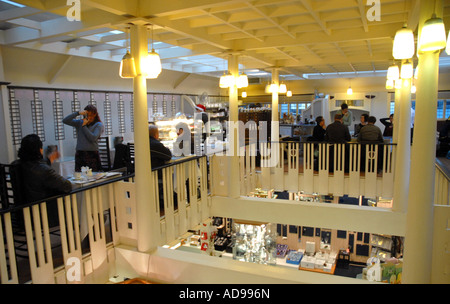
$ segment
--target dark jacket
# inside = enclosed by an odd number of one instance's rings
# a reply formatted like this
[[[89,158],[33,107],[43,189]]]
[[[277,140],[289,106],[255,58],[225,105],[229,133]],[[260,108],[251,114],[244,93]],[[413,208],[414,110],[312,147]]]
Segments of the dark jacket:
[[[21,192],[18,196],[15,195],[15,200],[17,199],[20,201],[14,202],[18,205],[29,203],[45,199],[54,196],[71,192],[72,188],[71,182],[60,175],[43,160],[29,161],[24,162],[17,160],[12,163],[15,177],[14,178],[17,184],[14,188],[14,192]],[[54,227],[59,224],[56,200],[47,200],[47,214],[49,227]]]
[[[382,135],[386,137],[392,137],[393,135],[393,125],[390,121],[389,118],[381,118],[380,121],[385,127],[385,128]]]
[[[325,137],[325,141],[332,143],[344,143],[348,141],[351,141],[351,138],[348,127],[344,125],[338,121],[336,121],[331,124],[327,126]]]
[[[374,142],[383,143],[384,141],[381,131],[379,127],[374,125],[375,124],[368,124],[362,128],[359,134],[358,135],[358,141],[361,142]]]
[[[27,203],[36,201],[61,194],[68,193],[72,190],[72,186],[71,182],[60,175],[43,160],[35,161],[27,161],[23,162],[18,159],[11,164],[15,165],[20,175],[19,179],[21,182],[20,187],[23,203]]]
[[[152,169],[163,165],[172,158],[172,154],[170,150],[166,147],[158,140],[151,136],[150,137],[150,147],[151,161],[151,165]]]
[[[310,140],[315,141],[324,141],[325,139],[326,130],[321,127],[323,126],[317,125],[316,125],[313,130],[312,139]]]

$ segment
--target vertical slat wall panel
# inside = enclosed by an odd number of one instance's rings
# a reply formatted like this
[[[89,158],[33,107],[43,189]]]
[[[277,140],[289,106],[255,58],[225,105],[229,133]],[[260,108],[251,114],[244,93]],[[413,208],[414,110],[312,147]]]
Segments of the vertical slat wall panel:
[[[11,213],[5,213],[4,215],[0,215],[0,280],[1,284],[18,284],[18,274],[17,270],[16,257],[14,247],[14,242],[12,230],[11,217]],[[6,228],[3,232],[3,225]],[[6,244],[3,242],[6,241]]]
[[[271,181],[271,173],[270,160],[273,155],[271,155],[270,150],[270,143],[260,143],[261,165],[261,185],[262,189],[266,190],[270,190],[272,188]]]
[[[273,172],[273,174],[271,177],[271,182],[272,188],[273,188],[278,191],[282,191],[285,190],[285,185],[284,181],[285,177],[284,170],[284,152],[285,144],[281,143],[272,143],[271,147],[271,151],[272,153],[271,157],[274,158],[276,165],[272,168]]]

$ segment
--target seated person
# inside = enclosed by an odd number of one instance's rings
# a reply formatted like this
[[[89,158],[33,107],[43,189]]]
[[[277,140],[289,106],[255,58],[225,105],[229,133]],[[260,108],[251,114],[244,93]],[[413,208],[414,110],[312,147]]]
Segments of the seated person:
[[[351,141],[351,138],[348,127],[342,123],[342,115],[340,114],[335,114],[334,121],[333,123],[329,125],[326,129],[325,140],[326,141],[330,143],[344,143],[348,141]]]
[[[131,166],[131,162],[129,153],[127,145],[123,144],[123,137],[117,137],[114,139],[114,143],[115,153],[114,160],[113,169],[117,169],[125,167],[129,169],[129,166]]]
[[[373,115],[368,118],[368,124],[361,129],[358,135],[358,141],[360,142],[364,142],[383,143],[384,141],[383,136],[379,127],[375,125],[376,119]]]
[[[22,203],[28,203],[37,201],[57,195],[71,192],[72,188],[71,182],[60,175],[43,159],[43,145],[38,135],[34,134],[30,134],[23,138],[18,153],[19,160],[14,161],[12,164],[20,177],[18,178],[20,190],[22,197]],[[56,200],[47,201],[47,210],[49,221],[49,226],[53,227],[59,224]],[[47,158],[52,162],[55,158],[51,155]]]
[[[311,138],[312,141],[323,141],[325,140],[326,128],[325,121],[323,117],[322,116],[318,116],[316,119],[316,125],[313,130],[313,134]]]
[[[393,115],[395,114],[392,114],[388,117],[390,118],[381,118],[380,121],[385,127],[385,128],[382,135],[386,137],[392,137],[393,135]]]
[[[362,127],[364,127],[366,124],[367,126],[369,115],[365,113],[361,115],[360,119],[360,123],[357,125],[355,125],[355,128],[354,137],[357,137]]]
[[[149,131],[150,147],[151,161],[151,165],[152,169],[163,165],[172,158],[172,154],[170,150],[162,144],[159,140],[159,131],[157,126],[153,125],[149,125]]]

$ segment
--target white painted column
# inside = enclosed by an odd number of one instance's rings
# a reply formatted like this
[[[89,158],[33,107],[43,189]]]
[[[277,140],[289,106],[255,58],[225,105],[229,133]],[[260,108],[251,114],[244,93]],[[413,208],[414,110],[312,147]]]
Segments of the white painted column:
[[[412,149],[410,187],[406,228],[402,282],[414,284],[422,284],[431,283],[432,255],[434,186],[437,108],[439,67],[439,52],[427,52],[419,55],[419,74],[416,84],[417,88],[416,97],[414,136]],[[433,12],[434,1],[421,1],[419,28],[419,34],[425,21],[430,18]],[[443,9],[442,1],[436,1],[436,15],[442,18]]]
[[[228,175],[229,183],[229,197],[237,198],[240,197],[240,186],[239,179],[240,181],[239,162],[239,130],[237,122],[239,121],[238,98],[238,89],[235,82],[230,86],[229,91],[229,122],[235,126],[235,128],[228,128],[228,130],[234,132],[234,136],[230,136],[229,149],[231,149],[232,154],[228,156],[229,170],[229,177]],[[236,80],[239,74],[239,69],[238,54],[230,54],[228,57],[228,70]]]
[[[278,90],[277,90],[273,92],[272,93],[272,108],[271,141],[273,142],[278,142],[279,140],[279,99]],[[277,68],[273,68],[272,71],[272,83],[276,84],[278,87],[279,83],[279,72]]]
[[[15,153],[12,138],[11,124],[9,108],[9,92],[6,85],[0,85],[0,122],[0,139],[1,137],[0,146],[0,163],[8,163],[12,162],[15,158]],[[3,50],[0,45],[0,81],[6,81],[4,72],[3,61]]]
[[[151,191],[152,187],[150,186],[153,182],[151,175],[150,148],[149,143],[147,108],[147,90],[146,77],[142,75],[140,66],[141,58],[147,55],[148,51],[147,42],[147,28],[143,25],[131,25],[131,53],[135,60],[137,75],[133,81],[134,123],[135,164],[135,179],[137,226],[137,246],[139,251],[144,252],[156,248],[157,244],[157,237],[156,232],[160,230],[155,228],[156,224],[159,224],[159,219],[155,219],[151,208],[155,205]]]
[[[395,127],[398,125],[399,125],[400,109],[400,100],[401,90],[399,89],[395,89],[394,106],[393,129],[393,135],[392,139],[393,143],[397,143],[398,135],[398,131],[400,129]]]
[[[411,79],[402,79],[402,87],[399,91],[399,106],[398,125],[393,128],[397,130],[397,145],[395,165],[394,182],[393,211],[406,212],[408,201],[408,192],[410,168],[410,158],[411,152],[410,141],[411,101]]]

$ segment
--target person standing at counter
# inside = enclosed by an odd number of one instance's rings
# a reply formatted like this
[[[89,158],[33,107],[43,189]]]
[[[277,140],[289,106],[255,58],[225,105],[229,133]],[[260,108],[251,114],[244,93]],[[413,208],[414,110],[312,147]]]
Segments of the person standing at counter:
[[[34,134],[29,134],[22,139],[18,154],[19,159],[12,163],[15,180],[18,184],[20,190],[17,194],[21,196],[21,201],[17,203],[27,203],[39,201],[56,195],[68,193],[72,190],[72,186],[71,182],[60,175],[43,159],[43,144],[38,135]],[[47,211],[49,222],[49,227],[53,227],[59,224],[56,200],[49,200],[47,203]],[[51,163],[54,158],[50,155],[48,159]]]
[[[395,114],[391,114],[388,118],[381,118],[380,121],[385,127],[385,128],[382,135],[386,137],[392,137],[393,135],[393,115]]]
[[[341,110],[336,113],[342,115],[342,124],[346,126],[347,126],[348,129],[351,125],[353,121],[353,116],[352,112],[348,109],[348,105],[346,103],[342,103],[344,104],[341,104]]]
[[[316,119],[316,125],[313,130],[312,141],[323,141],[325,140],[326,128],[325,121],[323,117],[322,116],[318,116]]]
[[[67,116],[63,120],[64,124],[75,127],[77,131],[77,141],[75,157],[75,172],[81,172],[81,167],[86,166],[92,169],[92,171],[97,172],[102,171],[101,163],[98,148],[98,141],[104,130],[104,126],[100,119],[97,109],[94,105],[89,105],[84,108],[84,111],[75,112]],[[83,115],[83,119],[74,119],[79,115]]]

